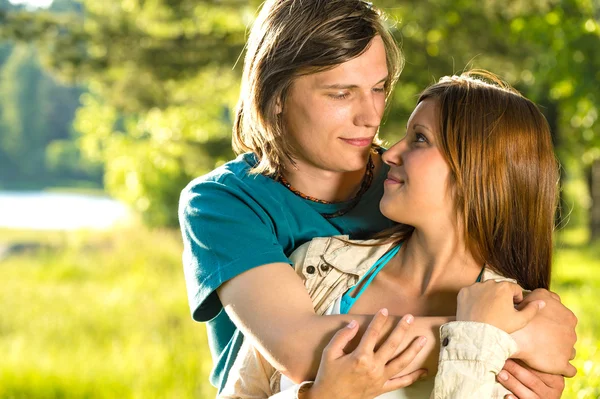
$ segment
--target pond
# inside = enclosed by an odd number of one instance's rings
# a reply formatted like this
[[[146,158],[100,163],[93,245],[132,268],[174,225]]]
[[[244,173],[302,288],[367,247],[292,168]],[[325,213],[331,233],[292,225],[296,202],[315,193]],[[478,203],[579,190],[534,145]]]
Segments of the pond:
[[[130,213],[125,205],[108,197],[85,194],[45,192],[35,191],[0,191],[0,228],[48,230],[104,229],[111,227],[120,222],[126,222]]]

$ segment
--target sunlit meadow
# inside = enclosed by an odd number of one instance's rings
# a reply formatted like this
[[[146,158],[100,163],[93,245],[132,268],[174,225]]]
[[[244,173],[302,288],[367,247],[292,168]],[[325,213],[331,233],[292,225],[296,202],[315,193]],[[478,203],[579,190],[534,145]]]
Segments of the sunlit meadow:
[[[0,320],[0,398],[14,399],[97,398],[211,398],[216,393],[207,381],[210,363],[204,327],[190,319],[180,262],[181,242],[177,231],[127,228],[103,233],[61,233],[0,230],[0,241],[42,243],[39,247],[9,256],[0,262],[0,270],[2,314]],[[600,249],[582,245],[585,233],[576,231],[561,235],[558,241],[553,288],[579,317],[576,367],[579,375],[569,381],[563,398],[583,399],[600,397],[600,285]]]

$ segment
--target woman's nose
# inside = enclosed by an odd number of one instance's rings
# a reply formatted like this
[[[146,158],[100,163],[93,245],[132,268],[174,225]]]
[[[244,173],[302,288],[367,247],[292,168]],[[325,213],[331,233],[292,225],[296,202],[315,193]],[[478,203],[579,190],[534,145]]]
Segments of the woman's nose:
[[[383,153],[382,158],[384,162],[388,165],[393,166],[397,166],[402,165],[402,153],[403,143],[404,139],[402,139],[387,150]]]

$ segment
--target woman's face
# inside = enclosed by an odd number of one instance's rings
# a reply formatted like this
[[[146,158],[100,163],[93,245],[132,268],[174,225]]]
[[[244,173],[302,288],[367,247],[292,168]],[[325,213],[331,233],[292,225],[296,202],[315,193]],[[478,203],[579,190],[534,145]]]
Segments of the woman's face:
[[[391,167],[384,185],[384,195],[380,203],[380,211],[387,217],[392,220],[419,228],[424,228],[428,226],[439,226],[446,221],[452,221],[454,212],[453,201],[449,188],[450,180],[450,170],[438,146],[439,128],[439,111],[437,102],[432,99],[427,99],[418,104],[408,121],[406,136],[384,153],[383,161]]]
[[[388,79],[388,72],[385,48],[381,37],[376,36],[371,41],[366,51],[357,57],[328,70],[298,77],[294,81],[287,95],[282,112],[285,133],[295,150],[297,167],[302,171],[314,171],[348,172],[360,170],[365,167],[372,142],[377,132],[385,107],[385,84]]]

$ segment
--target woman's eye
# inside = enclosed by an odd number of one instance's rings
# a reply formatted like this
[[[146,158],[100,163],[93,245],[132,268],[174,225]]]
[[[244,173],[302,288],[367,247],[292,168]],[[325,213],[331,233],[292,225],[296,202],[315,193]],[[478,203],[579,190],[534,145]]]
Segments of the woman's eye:
[[[421,133],[416,133],[415,136],[415,142],[427,142],[427,139],[425,135]]]
[[[385,87],[377,87],[373,89],[374,92],[381,93],[385,93]]]

